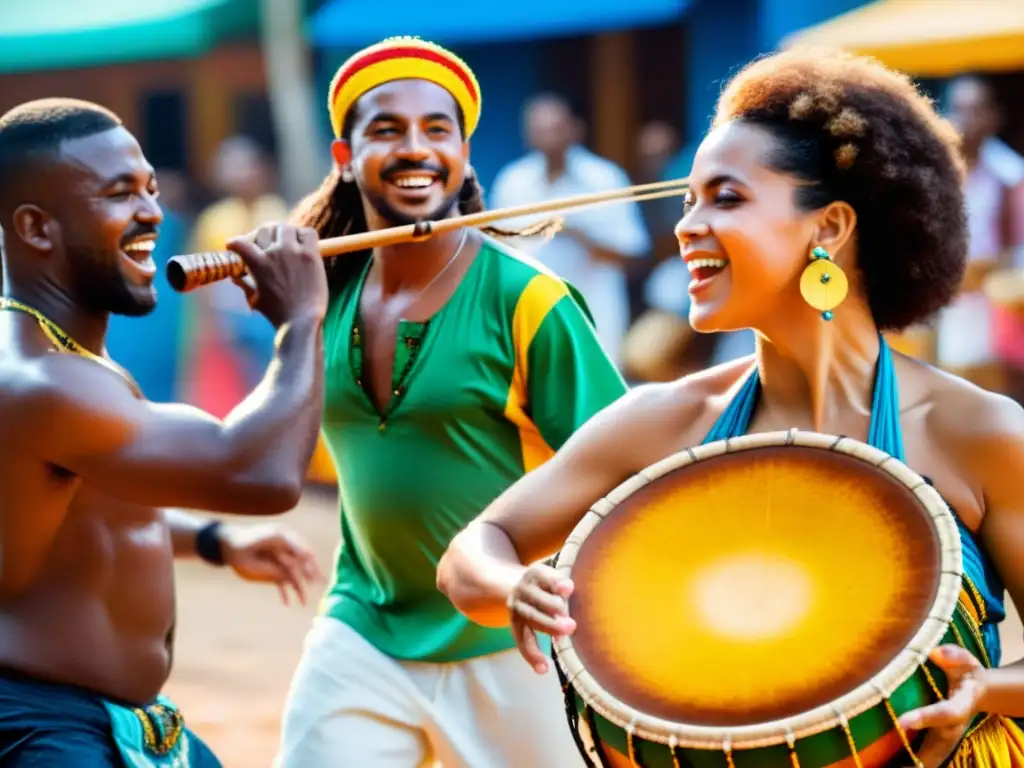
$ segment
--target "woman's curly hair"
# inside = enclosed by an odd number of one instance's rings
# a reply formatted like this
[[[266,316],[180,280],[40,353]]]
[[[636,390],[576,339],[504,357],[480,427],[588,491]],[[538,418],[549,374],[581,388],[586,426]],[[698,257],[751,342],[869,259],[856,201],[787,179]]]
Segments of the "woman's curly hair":
[[[737,120],[761,126],[778,140],[778,149],[768,161],[773,168],[809,183],[798,187],[796,202],[803,210],[814,210],[835,201],[846,201],[857,213],[858,266],[871,311],[878,328],[898,330],[926,319],[953,299],[965,271],[968,233],[962,186],[964,167],[955,130],[906,76],[891,70],[872,59],[831,50],[803,49],[767,56],[748,65],[730,81],[719,98],[714,126]]]

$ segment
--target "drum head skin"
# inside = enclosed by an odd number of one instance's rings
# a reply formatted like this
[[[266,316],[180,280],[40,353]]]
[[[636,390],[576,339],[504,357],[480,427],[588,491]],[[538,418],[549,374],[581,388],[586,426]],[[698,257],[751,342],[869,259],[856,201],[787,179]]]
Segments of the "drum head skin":
[[[814,446],[776,445],[713,456],[669,470],[617,502],[580,544],[570,568],[576,587],[568,608],[579,627],[570,640],[580,662],[600,688],[629,708],[669,722],[712,727],[745,726],[790,718],[836,701],[880,674],[913,641],[934,608],[942,569],[942,545],[931,514],[914,489],[873,464]]]

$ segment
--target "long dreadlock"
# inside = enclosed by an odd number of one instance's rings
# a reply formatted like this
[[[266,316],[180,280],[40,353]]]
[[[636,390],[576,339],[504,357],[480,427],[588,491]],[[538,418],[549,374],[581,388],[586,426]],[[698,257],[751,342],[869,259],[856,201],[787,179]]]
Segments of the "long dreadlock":
[[[358,186],[352,181],[345,181],[336,166],[317,189],[299,202],[292,213],[293,224],[314,228],[321,239],[365,232],[368,228]],[[342,286],[360,272],[369,256],[368,252],[344,254],[325,259],[328,280],[333,289]],[[563,224],[560,219],[549,219],[515,230],[490,226],[479,228],[482,232],[499,239],[552,237]],[[457,200],[459,213],[465,215],[485,210],[483,190],[474,172],[468,172]],[[346,118],[342,133],[343,139],[349,141],[355,110],[351,110]],[[458,116],[461,128],[462,118],[461,111]]]

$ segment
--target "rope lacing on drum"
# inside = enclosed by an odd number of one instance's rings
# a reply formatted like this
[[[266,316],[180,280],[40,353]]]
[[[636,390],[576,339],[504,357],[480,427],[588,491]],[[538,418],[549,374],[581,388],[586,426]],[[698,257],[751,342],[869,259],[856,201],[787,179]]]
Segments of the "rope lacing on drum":
[[[727,736],[723,742],[722,750],[725,756],[728,768],[736,768],[733,759],[731,737]]]
[[[833,707],[833,710],[837,716],[841,727],[844,733],[854,761],[856,768],[864,768],[856,744],[849,722],[844,713]]]
[[[642,766],[637,762],[634,741],[634,735],[636,722],[634,718],[626,728],[627,740],[627,749],[630,765],[636,768],[642,768]]]
[[[673,768],[681,768],[678,752],[678,740],[675,734],[671,734],[669,739],[668,744],[673,766]]]
[[[883,688],[877,681],[872,681],[872,685],[880,695],[884,706],[902,743],[903,748],[912,760],[914,768],[923,768],[923,765],[915,753],[911,745],[908,737],[905,731],[901,725],[897,714],[890,700],[890,693]]]
[[[792,768],[800,768],[800,764],[798,755],[796,751],[796,739],[792,728],[788,727],[787,728],[786,738],[789,749],[789,755]]]
[[[938,685],[931,671],[927,665],[928,656],[918,649],[911,648],[907,649],[918,656],[918,664],[920,669],[924,675],[929,685],[936,697],[939,701],[944,700],[945,697]]]

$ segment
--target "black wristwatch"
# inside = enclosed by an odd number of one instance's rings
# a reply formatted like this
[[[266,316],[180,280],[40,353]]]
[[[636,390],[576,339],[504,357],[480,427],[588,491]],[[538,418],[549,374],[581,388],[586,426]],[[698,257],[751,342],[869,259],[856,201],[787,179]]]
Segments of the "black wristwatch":
[[[201,559],[212,565],[221,566],[225,564],[223,553],[222,541],[220,537],[221,521],[212,521],[201,528],[196,535],[196,552]]]

